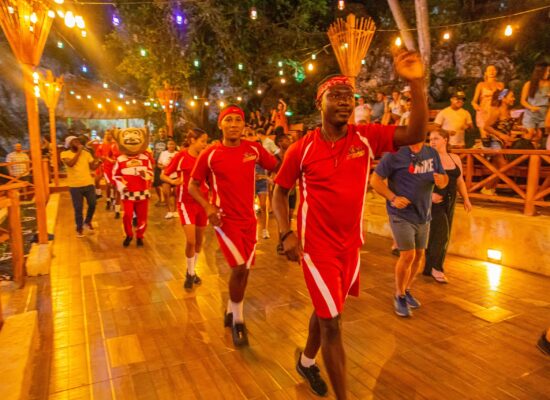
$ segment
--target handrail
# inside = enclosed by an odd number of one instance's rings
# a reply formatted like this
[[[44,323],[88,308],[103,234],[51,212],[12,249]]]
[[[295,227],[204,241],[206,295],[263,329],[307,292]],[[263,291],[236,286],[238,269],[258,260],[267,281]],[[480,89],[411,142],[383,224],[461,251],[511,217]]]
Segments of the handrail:
[[[492,149],[453,149],[452,152],[466,159],[464,171],[464,178],[469,197],[512,204],[523,204],[525,215],[532,216],[536,214],[536,206],[550,207],[550,202],[543,199],[550,194],[550,181],[549,168],[542,165],[542,161],[550,163],[550,150]],[[501,182],[501,186],[511,189],[518,196],[514,197],[479,193],[484,186],[495,179]],[[494,155],[515,155],[520,156],[498,168],[484,157]],[[521,171],[525,171],[527,167],[526,184],[514,182],[510,177],[521,175]],[[523,162],[528,162],[528,167],[520,166]],[[513,174],[512,171],[519,171],[519,174]]]
[[[12,256],[12,262],[14,274],[14,280],[20,289],[24,284],[24,274],[23,270],[24,260],[23,234],[22,233],[19,194],[19,189],[25,185],[17,184],[13,184],[11,185],[4,185],[0,186],[0,200],[1,198],[0,205],[4,208],[8,208],[9,232],[9,237]]]

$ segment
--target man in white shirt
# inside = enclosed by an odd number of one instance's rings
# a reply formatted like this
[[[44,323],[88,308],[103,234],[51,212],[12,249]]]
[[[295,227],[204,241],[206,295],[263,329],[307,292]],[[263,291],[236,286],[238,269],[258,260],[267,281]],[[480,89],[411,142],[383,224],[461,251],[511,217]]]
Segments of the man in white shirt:
[[[468,111],[462,108],[465,100],[465,94],[463,91],[459,91],[452,95],[450,106],[440,111],[435,118],[434,124],[450,133],[450,139],[449,143],[452,148],[465,148],[465,131],[473,126],[471,115]]]
[[[260,128],[256,129],[256,136],[260,139],[262,145],[267,151],[273,155],[279,154],[280,150],[279,148],[272,139],[266,135],[265,131],[263,128]],[[284,135],[284,130],[283,133]]]
[[[364,96],[360,96],[357,100],[358,105],[355,108],[354,113],[355,125],[362,125],[370,123],[371,109],[370,105],[366,104]]]

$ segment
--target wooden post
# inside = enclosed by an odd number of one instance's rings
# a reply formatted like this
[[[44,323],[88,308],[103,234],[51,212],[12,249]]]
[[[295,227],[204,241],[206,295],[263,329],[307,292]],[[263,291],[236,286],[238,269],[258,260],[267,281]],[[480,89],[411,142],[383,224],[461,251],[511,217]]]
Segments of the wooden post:
[[[473,155],[471,154],[467,154],[466,167],[466,177],[465,182],[467,190],[469,191],[472,186],[474,170],[474,162]]]
[[[10,199],[10,204],[8,213],[10,232],[10,240],[12,256],[12,262],[14,274],[14,280],[19,288],[23,288],[24,284],[23,261],[24,260],[23,239],[22,232],[19,199],[19,194],[17,189],[12,189],[7,191],[8,198]]]
[[[46,198],[47,201],[49,199],[50,189],[49,187],[50,177],[49,161],[47,158],[43,158],[42,161],[42,165],[44,181],[44,185]]]
[[[1,331],[4,322],[3,317],[2,308],[1,299],[1,295],[0,297],[0,329]]]
[[[28,120],[29,138],[30,145],[34,187],[35,193],[36,214],[38,230],[38,240],[40,244],[47,244],[48,238],[46,216],[46,199],[42,166],[41,143],[40,136],[38,106],[37,99],[34,93],[33,73],[34,69],[32,65],[23,64],[23,69],[24,91],[25,95]]]
[[[56,130],[55,115],[55,111],[54,107],[49,109],[50,133],[51,153],[50,155],[52,162],[53,167],[54,183],[57,188],[59,185],[59,166],[57,161],[58,157],[57,152],[57,143]]]
[[[536,211],[535,204],[534,204],[537,191],[538,191],[540,172],[540,155],[531,155],[529,161],[528,173],[527,180],[526,197],[525,201],[524,214],[530,216],[535,215]]]
[[[168,136],[169,138],[173,138],[173,128],[172,111],[169,111],[167,108],[166,114],[167,126],[168,132]]]

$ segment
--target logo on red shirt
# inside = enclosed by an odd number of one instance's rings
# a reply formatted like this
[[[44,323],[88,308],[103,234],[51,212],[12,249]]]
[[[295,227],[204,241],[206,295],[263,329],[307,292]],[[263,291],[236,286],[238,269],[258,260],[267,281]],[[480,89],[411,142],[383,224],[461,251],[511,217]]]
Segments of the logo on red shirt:
[[[253,153],[248,153],[248,152],[244,154],[243,159],[243,163],[250,161],[255,161],[257,158],[257,154]]]
[[[365,151],[363,147],[356,146],[352,145],[353,146],[350,146],[346,159],[352,159],[361,157],[365,156]]]

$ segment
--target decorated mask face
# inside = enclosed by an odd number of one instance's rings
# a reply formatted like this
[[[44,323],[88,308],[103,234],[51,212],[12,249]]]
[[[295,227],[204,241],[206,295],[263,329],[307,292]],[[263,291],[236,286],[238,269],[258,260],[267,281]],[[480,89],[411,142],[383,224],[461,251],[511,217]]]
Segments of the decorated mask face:
[[[113,134],[114,138],[118,144],[121,153],[128,155],[135,155],[141,153],[145,151],[147,147],[149,142],[148,131],[142,128],[126,128],[124,129],[119,129],[115,130]]]

